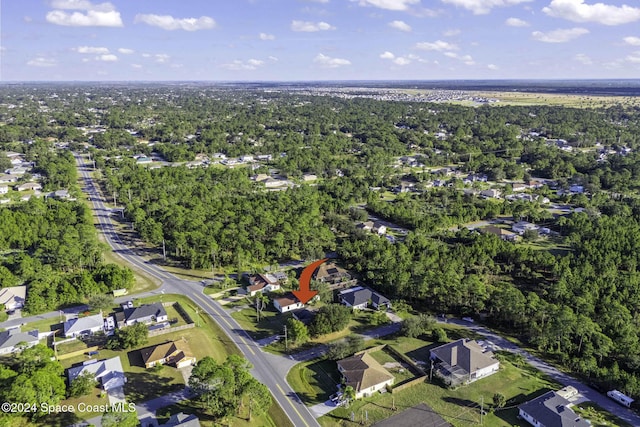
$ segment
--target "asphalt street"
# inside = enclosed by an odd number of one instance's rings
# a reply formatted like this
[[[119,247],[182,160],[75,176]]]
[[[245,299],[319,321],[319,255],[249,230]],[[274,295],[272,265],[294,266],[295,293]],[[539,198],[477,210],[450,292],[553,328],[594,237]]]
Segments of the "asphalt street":
[[[89,173],[88,163],[76,154],[76,159],[81,176],[84,181],[84,189],[88,194],[93,205],[94,211],[99,221],[99,228],[114,252],[136,268],[158,279],[162,282],[161,288],[167,293],[181,294],[188,297],[216,322],[229,338],[240,350],[253,366],[252,374],[261,382],[267,386],[278,403],[296,427],[320,426],[311,413],[287,383],[283,374],[284,369],[276,369],[273,364],[281,363],[287,367],[290,362],[284,358],[276,358],[263,352],[259,347],[221,305],[216,301],[203,294],[203,286],[199,283],[181,279],[140,257],[122,243],[111,221],[112,212],[104,204],[96,187]]]

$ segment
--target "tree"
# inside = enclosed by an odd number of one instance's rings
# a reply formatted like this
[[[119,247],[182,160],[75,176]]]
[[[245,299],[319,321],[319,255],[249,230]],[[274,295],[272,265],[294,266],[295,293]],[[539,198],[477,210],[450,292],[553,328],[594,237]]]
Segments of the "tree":
[[[328,305],[321,307],[311,324],[309,329],[314,336],[326,334],[342,330],[347,326],[352,317],[352,309],[341,304],[328,304]]]
[[[374,311],[371,315],[370,321],[371,325],[376,326],[387,324],[391,321],[384,311]]]
[[[351,401],[355,400],[356,394],[356,393],[355,389],[351,386],[346,386],[344,390],[343,396],[342,398],[346,401],[346,405],[344,406],[348,407],[350,405]]]
[[[134,325],[116,329],[115,334],[109,341],[108,346],[112,348],[128,349],[140,346],[146,343],[148,339],[148,329],[146,325],[142,323],[136,323]]]
[[[121,412],[109,411],[104,413],[101,419],[101,423],[103,427],[135,427],[139,424],[136,411],[125,411]]]
[[[327,352],[326,357],[331,360],[337,360],[342,359],[351,355],[363,349],[364,347],[364,338],[360,335],[349,335],[344,339],[330,344]]]
[[[309,339],[309,332],[307,326],[302,322],[294,318],[289,318],[287,322],[288,332],[290,338],[292,342],[296,345],[300,345],[306,343]]]
[[[496,408],[501,408],[505,406],[506,402],[506,398],[503,394],[499,393],[495,393],[493,396],[493,403]]]
[[[250,381],[244,386],[244,394],[249,401],[248,403],[249,409],[249,420],[250,422],[253,414],[260,415],[268,410],[272,402],[272,397],[268,388],[263,384],[259,382],[254,378],[250,378]]]
[[[93,309],[98,310],[106,310],[111,308],[114,304],[114,300],[110,295],[104,294],[96,294],[89,297],[88,301],[88,305]]]
[[[74,379],[69,386],[68,393],[70,397],[77,397],[89,394],[98,384],[93,374],[89,372],[84,372]]]
[[[422,314],[418,316],[413,316],[408,318],[403,321],[401,329],[401,334],[408,337],[414,338],[419,336],[432,330],[433,326],[435,325],[435,321],[433,317],[426,315]]]

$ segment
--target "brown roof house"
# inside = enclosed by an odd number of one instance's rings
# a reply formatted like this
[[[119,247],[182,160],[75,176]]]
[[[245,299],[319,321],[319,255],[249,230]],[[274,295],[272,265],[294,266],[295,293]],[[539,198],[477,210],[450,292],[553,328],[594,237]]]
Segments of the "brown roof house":
[[[341,360],[337,362],[338,369],[344,378],[346,385],[354,388],[356,395],[356,399],[368,396],[394,383],[394,376],[390,373],[368,353],[364,352]]]
[[[250,285],[246,288],[249,296],[253,296],[260,292],[260,293],[269,292],[275,291],[280,289],[280,284],[278,278],[274,275],[268,273],[266,274],[258,274],[250,277],[249,280]]]
[[[141,355],[146,368],[150,368],[156,365],[171,364],[175,365],[177,368],[181,368],[193,365],[196,363],[196,359],[193,355],[189,346],[185,340],[180,340],[178,341],[168,342],[140,350]]]
[[[284,313],[293,310],[304,308],[304,304],[297,298],[291,293],[289,293],[284,296],[279,298],[275,298],[273,301],[274,306],[280,313]]]
[[[461,339],[435,348],[430,351],[430,355],[436,369],[436,374],[442,378],[447,385],[454,386],[475,381],[479,379],[496,373],[499,369],[499,362],[494,356],[492,352],[487,350],[475,341],[467,339]]]

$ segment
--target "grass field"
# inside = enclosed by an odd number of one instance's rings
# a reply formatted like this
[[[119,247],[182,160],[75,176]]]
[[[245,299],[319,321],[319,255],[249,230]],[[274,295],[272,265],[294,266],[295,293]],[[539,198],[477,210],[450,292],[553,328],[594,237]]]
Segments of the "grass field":
[[[498,99],[498,103],[490,104],[495,106],[506,105],[520,105],[524,106],[531,105],[552,105],[581,108],[600,108],[620,104],[628,106],[640,105],[640,98],[636,97],[608,96],[590,96],[563,94],[539,93],[515,92],[469,92],[476,96]]]
[[[257,314],[255,308],[246,308],[232,313],[231,315],[252,338],[256,340],[283,333],[284,327],[287,321],[292,315],[289,313],[282,314],[278,312],[271,305],[261,313],[260,321],[257,323]]]
[[[340,384],[340,375],[338,374],[336,362],[328,360],[310,360],[312,361],[303,362],[293,367],[287,376],[287,381],[306,405],[312,405],[324,402],[329,399],[329,396],[337,391],[337,385]]]
[[[615,416],[609,412],[601,408],[597,405],[591,402],[584,402],[578,405],[577,405],[572,408],[574,411],[590,421],[594,427],[631,427],[631,425]]]

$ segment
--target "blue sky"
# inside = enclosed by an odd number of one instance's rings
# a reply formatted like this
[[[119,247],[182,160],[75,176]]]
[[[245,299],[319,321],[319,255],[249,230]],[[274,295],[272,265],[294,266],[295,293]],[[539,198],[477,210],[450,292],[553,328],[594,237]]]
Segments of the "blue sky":
[[[3,2],[1,12],[0,80],[4,81],[59,80],[278,80],[479,79],[526,78],[640,78],[640,3],[635,0],[602,0],[606,3],[586,0],[114,0],[107,2],[88,0],[13,0]]]

